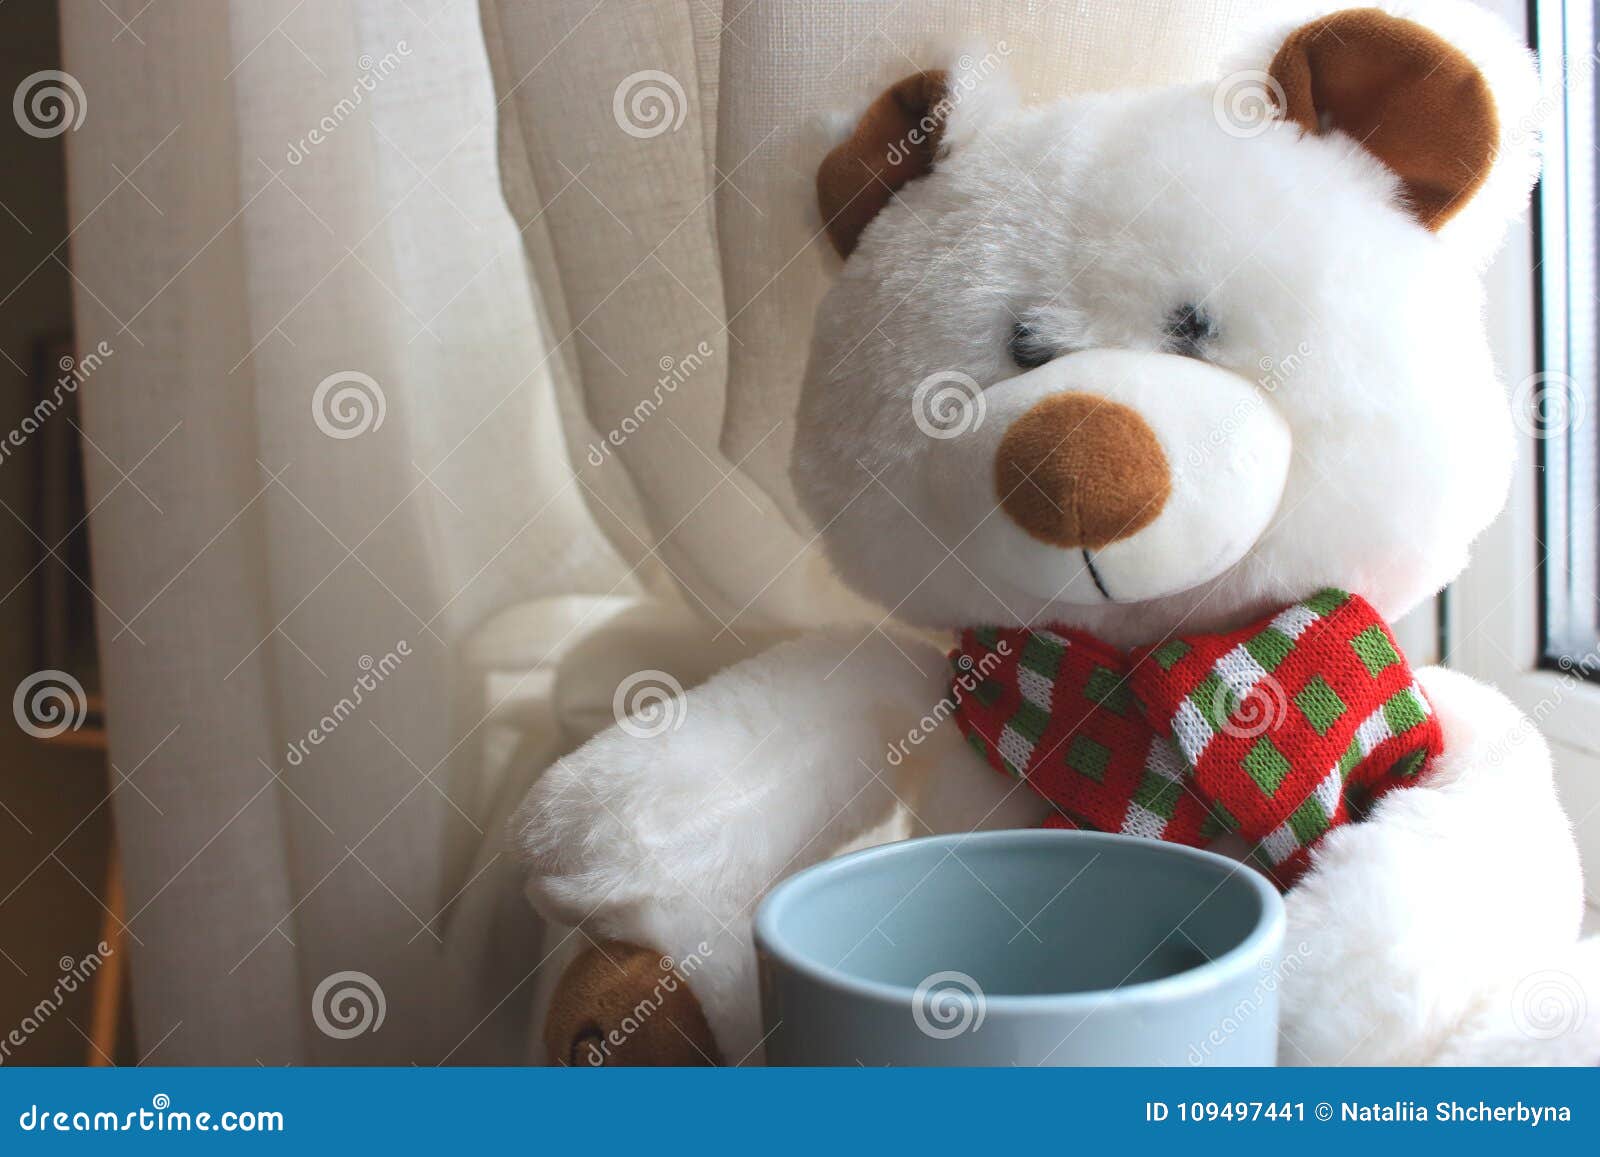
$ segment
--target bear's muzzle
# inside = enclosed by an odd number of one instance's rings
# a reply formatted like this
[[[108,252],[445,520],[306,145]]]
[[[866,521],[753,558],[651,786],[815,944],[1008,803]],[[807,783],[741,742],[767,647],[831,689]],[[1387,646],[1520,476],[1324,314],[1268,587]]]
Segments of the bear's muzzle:
[[[1284,490],[1294,441],[1269,387],[1207,362],[1165,353],[1098,348],[1072,353],[985,388],[972,425],[958,436],[929,439],[921,462],[928,503],[916,513],[976,580],[1005,596],[1007,590],[1057,603],[1139,602],[1190,589],[1219,575],[1243,557],[1269,526]]]

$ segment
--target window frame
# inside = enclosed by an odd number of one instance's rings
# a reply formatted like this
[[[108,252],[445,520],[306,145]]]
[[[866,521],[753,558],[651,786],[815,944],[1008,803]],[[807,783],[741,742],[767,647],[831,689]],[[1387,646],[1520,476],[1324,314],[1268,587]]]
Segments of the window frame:
[[[1524,420],[1535,429],[1535,465],[1540,484],[1536,498],[1541,572],[1539,584],[1540,665],[1547,669],[1575,672],[1590,680],[1600,680],[1600,616],[1596,612],[1596,583],[1600,576],[1600,523],[1588,512],[1574,519],[1570,501],[1552,497],[1558,491],[1591,491],[1600,486],[1595,473],[1600,454],[1589,419],[1599,411],[1600,387],[1596,377],[1599,324],[1593,315],[1574,323],[1570,253],[1577,244],[1596,245],[1600,232],[1593,215],[1574,219],[1570,209],[1574,192],[1586,202],[1597,203],[1596,170],[1591,164],[1575,175],[1566,165],[1569,155],[1591,156],[1596,139],[1596,118],[1576,129],[1566,113],[1571,104],[1595,99],[1594,53],[1589,52],[1581,92],[1570,89],[1565,72],[1550,71],[1543,110],[1545,177],[1535,193],[1531,222],[1536,271],[1532,294],[1537,339],[1534,373],[1513,396],[1513,404],[1524,408]],[[1529,0],[1530,39],[1541,56],[1565,60],[1573,28],[1567,0]],[[1593,8],[1583,4],[1581,40],[1593,44],[1597,27]],[[1577,440],[1590,440],[1588,455],[1575,455],[1570,448]],[[1573,592],[1564,598],[1552,593],[1559,583]],[[1576,616],[1568,609],[1575,601],[1585,608]]]
[[[1518,457],[1506,510],[1476,542],[1472,563],[1451,588],[1446,613],[1449,665],[1497,687],[1534,720],[1550,745],[1561,800],[1574,824],[1585,867],[1589,903],[1600,899],[1600,686],[1569,669],[1546,664],[1541,534],[1541,445],[1527,422],[1517,424]],[[1512,226],[1506,245],[1485,273],[1489,338],[1502,379],[1513,389],[1542,371],[1545,333],[1540,326],[1541,299],[1537,241],[1540,201],[1525,221]],[[1532,31],[1536,11],[1550,0],[1479,0],[1527,35]],[[1547,72],[1545,95],[1560,94],[1560,79]]]

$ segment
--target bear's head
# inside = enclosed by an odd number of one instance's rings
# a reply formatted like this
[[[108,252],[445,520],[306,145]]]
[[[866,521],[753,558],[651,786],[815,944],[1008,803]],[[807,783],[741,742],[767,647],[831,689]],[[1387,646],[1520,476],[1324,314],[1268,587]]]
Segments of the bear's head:
[[[827,234],[846,262],[820,308],[799,411],[793,469],[798,494],[844,580],[903,619],[930,627],[1067,624],[1128,646],[1182,630],[1222,629],[1331,585],[1358,592],[1394,619],[1450,581],[1505,498],[1514,452],[1510,412],[1483,333],[1481,269],[1527,198],[1538,164],[1530,119],[1538,89],[1531,58],[1501,23],[1467,3],[1440,1],[1334,11],[1270,34],[1257,54],[1219,83],[1079,97],[1020,107],[994,53],[969,52],[953,67],[909,76],[878,96],[821,166],[816,184]]]

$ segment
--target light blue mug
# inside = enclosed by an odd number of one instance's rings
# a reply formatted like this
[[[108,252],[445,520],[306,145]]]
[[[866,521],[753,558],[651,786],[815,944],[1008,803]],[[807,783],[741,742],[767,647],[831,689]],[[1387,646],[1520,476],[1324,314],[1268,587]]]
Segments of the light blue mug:
[[[822,863],[782,883],[764,899],[754,922],[768,1063],[783,1065],[1267,1065],[1275,1063],[1284,909],[1277,891],[1259,872],[1222,856],[1173,844],[1084,831],[1024,830],[935,837],[885,845]]]

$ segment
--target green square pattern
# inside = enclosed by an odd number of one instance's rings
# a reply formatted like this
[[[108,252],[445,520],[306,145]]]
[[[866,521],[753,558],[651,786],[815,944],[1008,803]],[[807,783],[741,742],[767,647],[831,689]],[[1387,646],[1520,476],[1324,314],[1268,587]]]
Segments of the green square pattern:
[[[1269,798],[1274,794],[1290,770],[1289,761],[1276,747],[1267,736],[1261,736],[1246,754],[1242,762],[1245,770]]]
[[[1426,721],[1426,715],[1414,694],[1408,689],[1403,689],[1391,697],[1383,706],[1384,715],[1392,733],[1397,736]]]
[[[1350,595],[1346,592],[1333,588],[1326,588],[1305,601],[1304,606],[1319,616],[1326,617],[1349,601]]]
[[[1213,802],[1207,814],[1202,821],[1200,831],[1201,836],[1208,839],[1213,838],[1227,832],[1232,832],[1238,829],[1238,822],[1222,804]]]
[[[1265,671],[1272,672],[1292,652],[1294,645],[1293,641],[1289,636],[1274,628],[1268,627],[1254,636],[1244,644],[1246,650]]]
[[[1312,794],[1288,817],[1288,824],[1302,847],[1307,846],[1319,837],[1329,827],[1329,820],[1316,796]]]
[[[1328,683],[1320,676],[1313,676],[1294,698],[1296,705],[1319,736],[1325,736],[1347,710],[1347,706]]]
[[[1128,716],[1135,705],[1124,677],[1103,666],[1096,666],[1087,680],[1085,693],[1090,700],[1122,716]]]
[[[1007,721],[1006,726],[1016,732],[1031,744],[1039,744],[1050,722],[1050,714],[1030,701],[1024,700],[1014,715]]]
[[[1056,677],[1061,659],[1065,649],[1058,643],[1052,641],[1036,633],[1030,633],[1023,645],[1018,661],[1020,665],[1038,674],[1049,681]]]
[[[1166,819],[1171,819],[1182,789],[1180,782],[1146,771],[1133,798],[1133,803]]]
[[[1066,756],[1066,765],[1072,770],[1100,783],[1104,782],[1104,774],[1110,758],[1110,750],[1096,741],[1085,736],[1075,736],[1069,746]]]
[[[1417,774],[1424,762],[1428,754],[1426,748],[1420,748],[1400,758],[1391,769],[1391,774],[1400,778],[1409,778]]]
[[[1341,757],[1337,765],[1342,779],[1348,779],[1349,775],[1358,767],[1363,759],[1359,738],[1353,737],[1345,752]]]
[[[1152,657],[1164,671],[1169,671],[1183,658],[1190,653],[1191,649],[1188,644],[1180,640],[1174,640],[1161,645],[1152,653]]]
[[[1238,699],[1215,672],[1211,670],[1189,695],[1189,700],[1209,726],[1213,733],[1221,731],[1223,724],[1238,707]]]
[[[1350,644],[1370,674],[1375,677],[1401,660],[1381,627],[1374,625],[1367,628],[1352,638]]]

